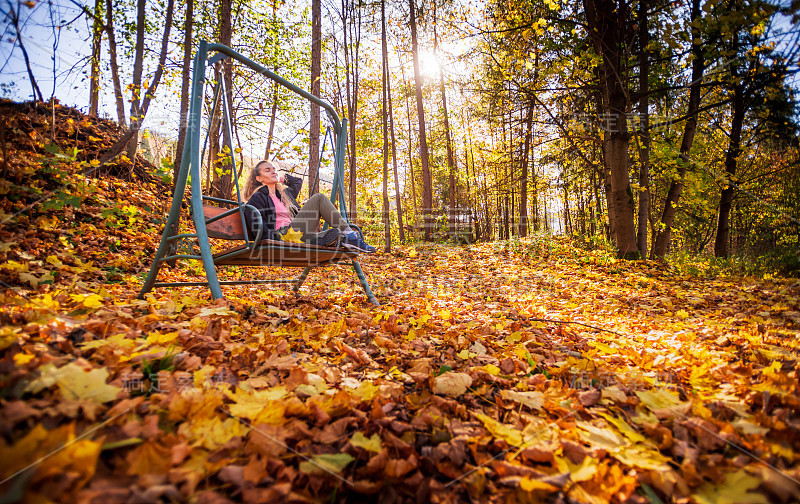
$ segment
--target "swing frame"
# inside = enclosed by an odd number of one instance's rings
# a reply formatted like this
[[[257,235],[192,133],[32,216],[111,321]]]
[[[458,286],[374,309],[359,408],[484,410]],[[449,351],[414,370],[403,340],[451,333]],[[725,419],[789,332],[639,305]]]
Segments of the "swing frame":
[[[293,290],[297,292],[313,267],[348,262],[353,268],[369,301],[379,306],[357,258],[359,253],[348,249],[325,247],[272,240],[262,240],[263,226],[258,210],[243,202],[233,146],[231,116],[222,79],[216,84],[209,121],[213,119],[218,99],[222,99],[223,125],[226,129],[236,196],[236,201],[204,195],[202,191],[201,165],[210,132],[209,126],[201,151],[200,141],[206,68],[224,59],[235,60],[311,102],[318,105],[326,111],[333,134],[331,139],[334,161],[334,172],[330,200],[335,204],[338,200],[340,212],[345,220],[349,222],[344,193],[344,156],[347,145],[347,118],[340,119],[332,105],[295,85],[227,46],[201,40],[194,59],[192,83],[189,92],[189,115],[186,122],[187,133],[170,209],[160,243],[147,277],[138,297],[142,298],[155,287],[208,286],[213,299],[223,298],[221,285],[293,283]],[[220,281],[215,267],[224,265],[304,267],[300,276],[274,279]],[[206,277],[206,282],[156,282],[162,263],[177,259],[201,260]],[[195,233],[181,233],[177,232],[188,179],[191,175],[190,213],[195,227]],[[214,254],[211,249],[209,237],[245,241],[242,245]],[[250,240],[245,218],[245,211],[250,212],[258,224],[258,233]],[[229,209],[203,205],[207,201],[235,206]],[[176,242],[176,253],[168,255],[172,243]],[[177,253],[182,243],[187,247],[187,253]]]

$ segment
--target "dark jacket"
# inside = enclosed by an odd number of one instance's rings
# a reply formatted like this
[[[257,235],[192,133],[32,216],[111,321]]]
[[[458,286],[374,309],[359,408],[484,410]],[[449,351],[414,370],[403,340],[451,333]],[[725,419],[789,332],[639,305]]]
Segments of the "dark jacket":
[[[275,226],[276,218],[274,204],[270,196],[269,189],[267,186],[262,186],[253,194],[247,202],[247,204],[252,206],[259,210],[264,227],[262,239],[276,239],[277,237]],[[286,194],[294,203],[297,208],[301,206],[296,202],[303,184],[302,178],[296,177],[289,175],[285,175]],[[245,214],[250,239],[255,239],[258,230],[256,221],[251,213],[246,211]],[[290,214],[294,215],[297,212],[290,209]]]

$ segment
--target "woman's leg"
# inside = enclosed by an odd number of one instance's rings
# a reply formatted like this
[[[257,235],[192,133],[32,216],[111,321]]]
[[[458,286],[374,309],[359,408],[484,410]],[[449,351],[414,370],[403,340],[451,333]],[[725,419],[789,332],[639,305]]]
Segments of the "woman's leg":
[[[303,234],[304,241],[306,236],[315,234],[319,224],[320,218],[326,221],[331,227],[340,229],[343,232],[350,230],[348,224],[329,199],[324,194],[318,193],[308,199],[291,222],[290,226],[295,229],[299,229]]]

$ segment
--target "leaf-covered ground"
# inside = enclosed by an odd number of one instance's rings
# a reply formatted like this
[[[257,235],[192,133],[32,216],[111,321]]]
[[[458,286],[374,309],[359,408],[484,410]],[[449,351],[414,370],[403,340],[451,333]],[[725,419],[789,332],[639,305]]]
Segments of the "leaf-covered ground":
[[[0,343],[0,490],[9,502],[293,502],[316,501],[341,502],[796,502],[800,497],[800,405],[797,370],[800,320],[800,284],[797,280],[686,276],[664,263],[629,263],[548,238],[466,247],[423,245],[396,247],[393,253],[362,258],[363,266],[382,305],[369,305],[351,270],[341,266],[313,270],[298,296],[279,287],[226,287],[226,299],[213,302],[203,288],[159,289],[142,300],[135,299],[161,231],[166,194],[162,186],[78,176],[92,160],[63,154],[67,140],[57,136],[63,158],[35,143],[11,152],[5,172],[0,277],[3,282]],[[161,279],[192,277],[195,264],[164,269]],[[277,276],[297,271],[230,269],[225,275]],[[57,195],[36,204],[37,194],[14,192],[27,185]]]

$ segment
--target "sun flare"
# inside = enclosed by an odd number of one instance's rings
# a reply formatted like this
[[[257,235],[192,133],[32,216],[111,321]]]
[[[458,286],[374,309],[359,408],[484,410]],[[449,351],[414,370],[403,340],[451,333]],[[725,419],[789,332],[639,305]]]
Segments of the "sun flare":
[[[440,72],[441,64],[436,54],[432,51],[425,51],[419,51],[419,64],[420,74],[425,77],[434,78],[439,78]]]

